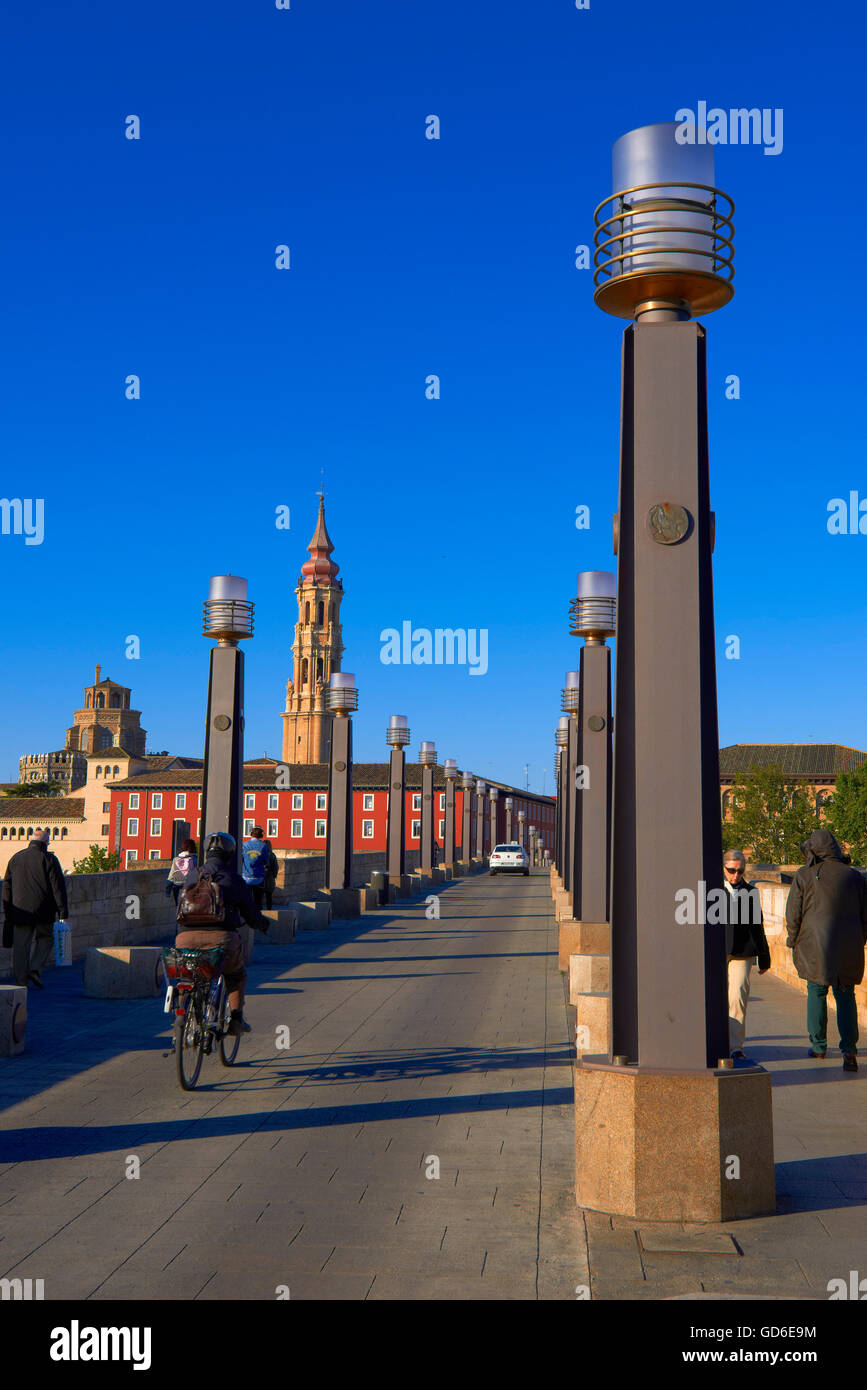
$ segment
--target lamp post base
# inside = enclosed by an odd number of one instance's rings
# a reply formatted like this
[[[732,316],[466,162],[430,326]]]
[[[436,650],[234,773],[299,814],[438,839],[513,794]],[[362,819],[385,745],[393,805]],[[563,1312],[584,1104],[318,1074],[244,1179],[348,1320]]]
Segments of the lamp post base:
[[[684,1071],[618,1066],[601,1057],[585,1058],[574,1067],[576,1192],[578,1206],[642,1220],[718,1222],[775,1213],[775,1197],[771,1089],[771,1075],[758,1065],[725,1070]]]

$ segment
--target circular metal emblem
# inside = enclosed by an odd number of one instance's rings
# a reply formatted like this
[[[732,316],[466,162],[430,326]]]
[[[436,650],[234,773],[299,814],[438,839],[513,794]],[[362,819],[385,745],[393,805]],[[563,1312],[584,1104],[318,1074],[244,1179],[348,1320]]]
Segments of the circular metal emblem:
[[[338,772],[342,772],[346,770],[346,763],[343,761],[339,761],[335,763],[335,768]]]
[[[231,718],[224,714],[216,716],[213,721],[214,728],[220,731],[225,731],[229,729],[231,725]]]
[[[392,786],[394,790],[400,790],[402,785],[398,782],[393,782]]]
[[[686,509],[677,504],[665,502],[653,505],[648,512],[646,524],[652,539],[659,544],[670,545],[678,543],[686,536],[690,528],[690,517]]]
[[[424,794],[424,798],[422,799],[429,801],[432,799],[430,794]]]
[[[600,715],[591,715],[588,720],[588,726],[593,732],[598,732],[604,729],[606,721],[604,717]]]

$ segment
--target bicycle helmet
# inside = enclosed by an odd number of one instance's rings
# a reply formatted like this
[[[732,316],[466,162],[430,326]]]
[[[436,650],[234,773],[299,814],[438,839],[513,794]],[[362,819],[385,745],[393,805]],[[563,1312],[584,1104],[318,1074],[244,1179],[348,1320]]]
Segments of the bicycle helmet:
[[[216,857],[227,862],[234,860],[237,853],[237,847],[235,838],[227,833],[223,832],[212,832],[206,837],[205,858]]]

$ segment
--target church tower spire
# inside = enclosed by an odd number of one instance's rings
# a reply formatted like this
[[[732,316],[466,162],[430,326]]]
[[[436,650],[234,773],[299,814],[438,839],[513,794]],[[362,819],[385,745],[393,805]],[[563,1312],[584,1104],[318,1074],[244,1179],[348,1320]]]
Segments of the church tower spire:
[[[293,645],[293,678],[287,682],[285,710],[283,714],[282,761],[287,764],[320,763],[328,761],[332,716],[326,708],[326,691],[331,674],[340,670],[343,650],[340,610],[343,594],[342,582],[337,578],[339,567],[331,558],[334,547],[325,524],[324,497],[320,492],[318,518],[313,536],[307,548],[311,558],[302,565],[296,593],[298,612]]]

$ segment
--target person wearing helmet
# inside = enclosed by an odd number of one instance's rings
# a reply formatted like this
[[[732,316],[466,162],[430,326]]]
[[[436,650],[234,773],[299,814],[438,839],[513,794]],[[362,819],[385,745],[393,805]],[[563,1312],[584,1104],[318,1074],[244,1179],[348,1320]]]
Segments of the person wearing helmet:
[[[205,858],[200,874],[207,874],[219,888],[225,908],[225,921],[201,925],[177,933],[175,945],[179,948],[196,949],[210,949],[220,946],[223,950],[223,972],[228,991],[231,1019],[228,1031],[233,1036],[252,1031],[243,1016],[245,969],[242,944],[239,930],[243,921],[253,928],[268,932],[269,920],[256,908],[250,888],[236,871],[237,845],[233,836],[223,832],[214,832],[207,836],[205,842]]]

